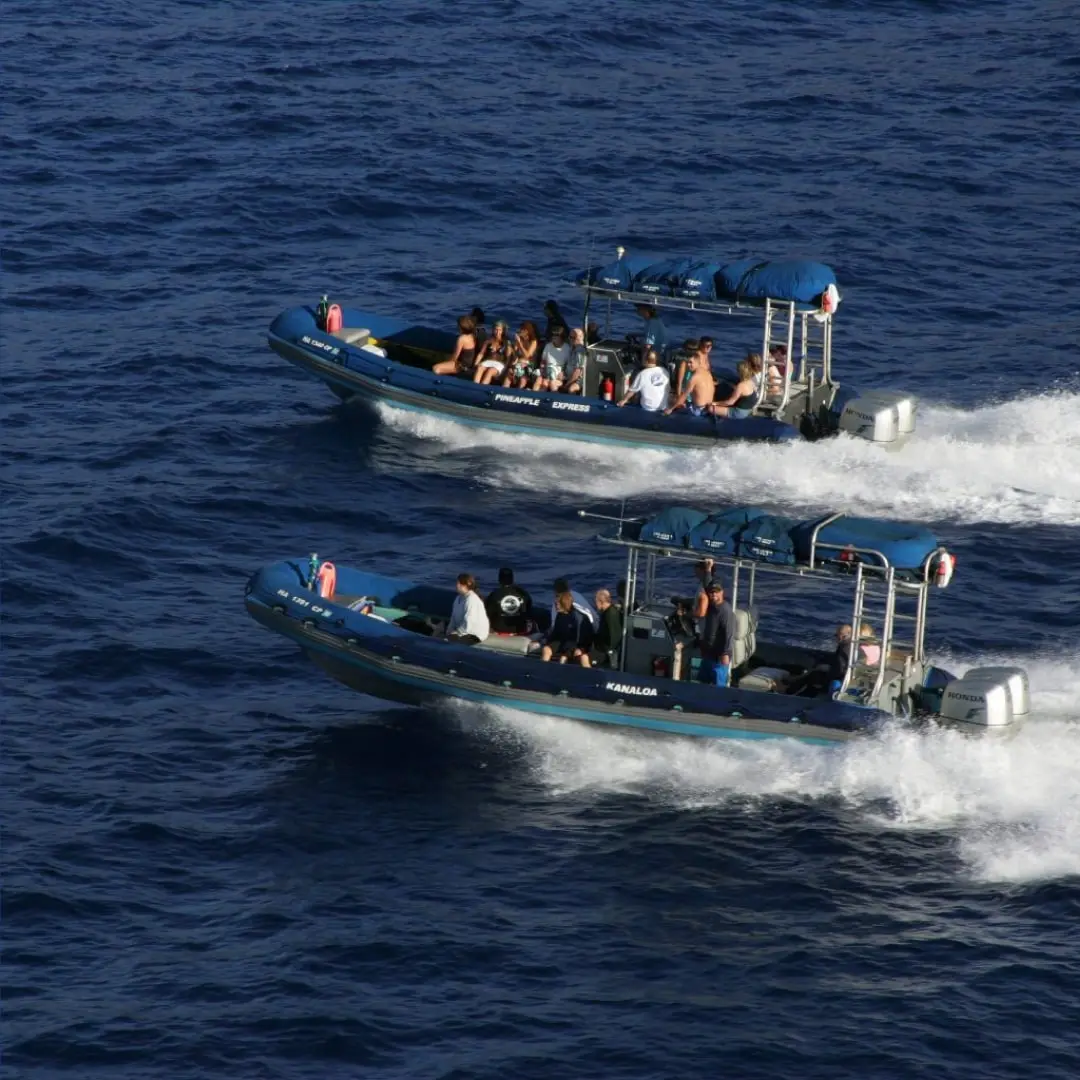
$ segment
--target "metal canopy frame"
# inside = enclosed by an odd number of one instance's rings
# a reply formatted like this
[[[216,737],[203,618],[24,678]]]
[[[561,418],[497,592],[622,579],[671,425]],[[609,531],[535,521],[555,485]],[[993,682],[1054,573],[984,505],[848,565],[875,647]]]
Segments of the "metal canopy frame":
[[[881,632],[877,640],[880,650],[869,700],[876,700],[884,684],[891,651],[897,647],[905,649],[905,674],[913,665],[925,663],[926,618],[931,581],[930,567],[948,552],[940,545],[928,554],[919,568],[922,580],[910,580],[897,576],[897,570],[882,552],[846,544],[822,543],[818,538],[821,529],[845,515],[835,512],[817,524],[812,533],[810,558],[806,563],[786,564],[642,543],[622,535],[623,526],[644,521],[578,511],[579,517],[616,523],[619,531],[615,536],[599,534],[597,541],[623,548],[627,551],[625,604],[627,617],[637,609],[639,592],[643,592],[645,604],[653,599],[659,558],[696,564],[710,558],[714,565],[730,568],[732,586],[730,599],[733,609],[739,605],[740,574],[747,573],[745,606],[753,604],[759,572],[814,581],[825,587],[842,584],[853,588],[851,624],[853,650],[858,647],[860,626],[865,619],[868,599],[880,603]],[[859,557],[846,567],[820,561],[826,552],[845,552]],[[847,692],[855,665],[851,663],[834,698]],[[619,664],[625,665],[629,618],[625,618]],[[897,622],[912,624],[911,639],[897,637]],[[897,598],[913,601],[911,611],[898,611]],[[645,555],[644,588],[640,590],[641,556]]]
[[[583,321],[586,327],[592,298],[608,299],[607,330],[610,334],[612,303],[616,301],[655,308],[722,316],[763,318],[762,372],[754,409],[766,404],[777,413],[782,412],[789,402],[792,385],[806,387],[808,408],[815,380],[830,387],[836,386],[831,370],[833,313],[794,301],[769,298],[751,303],[734,300],[706,300],[609,288],[589,283],[579,283],[585,294]],[[769,356],[772,348],[783,344],[788,359],[781,388],[770,397],[768,383]],[[798,372],[794,373],[797,348]]]

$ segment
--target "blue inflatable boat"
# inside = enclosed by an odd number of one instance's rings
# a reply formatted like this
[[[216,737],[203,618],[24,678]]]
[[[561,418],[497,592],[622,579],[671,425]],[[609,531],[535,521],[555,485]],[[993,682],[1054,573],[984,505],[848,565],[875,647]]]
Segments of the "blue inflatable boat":
[[[627,584],[621,642],[601,668],[542,662],[537,653],[550,617],[547,607],[529,611],[529,633],[490,636],[474,645],[457,644],[444,637],[456,591],[311,559],[287,559],[258,571],[247,584],[245,607],[258,623],[296,643],[332,677],[363,693],[414,705],[456,699],[616,726],[708,738],[793,738],[823,745],[863,735],[890,721],[925,722],[928,718],[974,730],[1010,727],[1028,712],[1026,675],[1017,668],[981,668],[959,678],[928,663],[923,645],[929,591],[950,581],[955,560],[924,527],[834,515],[796,522],[748,508],[719,511],[671,508],[647,520],[618,520],[616,532],[598,538],[625,551]],[[769,574],[798,576],[853,595],[847,669],[834,684],[814,677],[834,665],[835,653],[769,639],[759,625],[754,593]],[[689,599],[662,594],[656,562],[699,561],[707,552],[717,576],[723,575],[735,617],[730,668],[721,681],[701,666]]]
[[[701,448],[732,440],[784,442],[844,432],[885,444],[899,444],[914,431],[916,402],[905,393],[878,391],[860,395],[836,382],[832,369],[832,329],[839,297],[832,271],[820,263],[747,260],[729,263],[698,259],[660,260],[628,257],[621,251],[615,263],[582,271],[571,279],[586,295],[581,326],[589,326],[602,300],[609,313],[609,327],[588,346],[582,393],[574,395],[475,383],[470,376],[434,375],[433,366],[451,355],[457,337],[449,331],[345,306],[324,304],[289,308],[272,321],[268,339],[273,351],[326,383],[340,399],[387,403],[393,407],[490,429],[636,446]],[[617,407],[642,359],[638,335],[612,336],[609,311],[615,301],[661,313],[665,308],[691,313],[713,333],[721,316],[749,316],[760,322],[761,356],[780,357],[771,381],[760,381],[749,417],[694,416],[681,409],[668,416],[632,405]],[[718,400],[732,390],[738,375],[714,366]],[[678,346],[661,347],[662,361],[674,373],[684,356]]]

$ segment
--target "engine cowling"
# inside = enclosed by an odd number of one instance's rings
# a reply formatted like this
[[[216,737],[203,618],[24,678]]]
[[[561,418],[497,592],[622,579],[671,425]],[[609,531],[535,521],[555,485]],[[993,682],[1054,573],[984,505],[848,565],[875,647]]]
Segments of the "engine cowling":
[[[1012,696],[1007,680],[994,681],[966,676],[949,683],[944,689],[940,709],[942,719],[975,727],[993,728],[1006,727],[1012,724],[1016,718],[1013,711]]]
[[[994,684],[1003,683],[1008,689],[1014,718],[1026,717],[1030,711],[1030,696],[1028,675],[1024,669],[1013,666],[985,666],[972,669],[966,672],[962,678],[966,681],[976,681]]]
[[[845,403],[838,421],[838,430],[879,443],[892,443],[914,432],[916,424],[917,400],[910,395],[899,391],[888,391],[882,390],[863,393]]]

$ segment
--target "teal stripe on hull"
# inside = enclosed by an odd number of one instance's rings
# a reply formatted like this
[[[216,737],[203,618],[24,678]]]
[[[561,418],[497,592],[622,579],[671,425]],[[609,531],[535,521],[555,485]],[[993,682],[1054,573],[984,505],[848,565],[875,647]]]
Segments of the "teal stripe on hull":
[[[478,429],[637,449],[682,450],[709,449],[731,443],[766,441],[753,439],[720,439],[707,436],[683,436],[687,441],[667,442],[657,439],[622,439],[609,428],[604,434],[595,433],[585,426],[568,430],[516,423],[495,419],[495,413],[490,420],[479,414],[466,416],[433,408],[429,405],[408,403],[393,395],[382,393],[377,382],[364,375],[350,370],[352,382],[336,377],[332,373],[313,367],[307,354],[291,343],[281,343],[301,354],[303,360],[276,350],[292,363],[333,389],[337,388],[349,396],[344,400],[382,401],[389,407]],[[398,394],[412,392],[398,388]]]
[[[456,690],[450,694],[437,685],[418,677],[395,673],[391,670],[376,667],[326,646],[308,641],[300,635],[278,630],[306,650],[320,652],[340,662],[345,662],[375,677],[423,691],[450,700],[456,699],[544,715],[618,727],[628,727],[703,738],[740,739],[794,739],[807,745],[836,746],[839,741],[795,734],[773,734],[735,729],[720,729],[708,726],[624,715],[617,717],[585,708],[555,704],[528,702],[466,690]]]

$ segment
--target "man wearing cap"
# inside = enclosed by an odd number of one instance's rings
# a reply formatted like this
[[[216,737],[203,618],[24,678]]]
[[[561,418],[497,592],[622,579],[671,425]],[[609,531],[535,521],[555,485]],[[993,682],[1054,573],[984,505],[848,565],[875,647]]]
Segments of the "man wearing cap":
[[[699,681],[725,687],[729,682],[736,623],[734,611],[725,597],[723,583],[716,578],[705,583],[705,591],[709,600],[698,641],[701,657]]]

